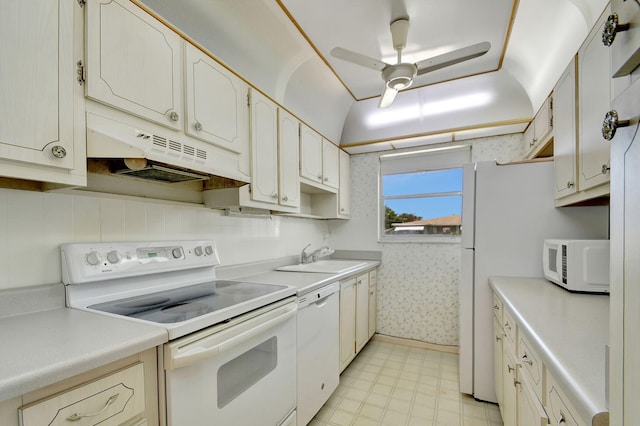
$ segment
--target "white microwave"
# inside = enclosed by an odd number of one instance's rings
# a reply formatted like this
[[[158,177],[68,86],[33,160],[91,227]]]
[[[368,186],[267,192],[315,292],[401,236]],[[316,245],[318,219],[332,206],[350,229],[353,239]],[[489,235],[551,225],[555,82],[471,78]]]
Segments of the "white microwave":
[[[543,265],[544,275],[546,279],[570,291],[579,292],[609,293],[609,272],[609,257],[610,244],[609,240],[576,240],[546,239],[543,246]]]

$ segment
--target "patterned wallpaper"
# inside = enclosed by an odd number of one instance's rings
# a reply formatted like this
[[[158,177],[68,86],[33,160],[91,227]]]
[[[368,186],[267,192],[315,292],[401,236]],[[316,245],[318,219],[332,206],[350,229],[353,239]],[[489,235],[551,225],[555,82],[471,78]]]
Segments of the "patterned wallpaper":
[[[377,243],[378,209],[378,191],[379,153],[352,155],[351,160],[352,219],[348,221],[334,222],[330,224],[332,246],[343,249],[382,250],[382,264],[379,271],[377,294],[377,333],[444,345],[458,345],[458,287],[461,258],[460,243]],[[521,134],[483,138],[466,141],[472,145],[472,161],[494,160],[505,162],[520,160],[525,155]]]

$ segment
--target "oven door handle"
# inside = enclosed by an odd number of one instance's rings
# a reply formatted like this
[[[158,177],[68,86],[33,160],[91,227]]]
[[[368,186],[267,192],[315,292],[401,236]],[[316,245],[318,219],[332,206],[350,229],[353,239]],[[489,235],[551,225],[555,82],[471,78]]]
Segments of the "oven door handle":
[[[296,315],[297,309],[296,304],[284,306],[261,316],[253,318],[235,326],[245,329],[239,333],[221,341],[217,335],[208,336],[212,339],[205,338],[184,346],[177,351],[171,351],[170,356],[165,358],[165,369],[171,370],[191,365],[197,362],[223,353],[242,343],[251,339],[267,330],[276,326],[288,320]],[[221,332],[225,337],[229,336],[225,332]],[[270,315],[273,318],[263,318]],[[259,323],[254,326],[253,323]]]

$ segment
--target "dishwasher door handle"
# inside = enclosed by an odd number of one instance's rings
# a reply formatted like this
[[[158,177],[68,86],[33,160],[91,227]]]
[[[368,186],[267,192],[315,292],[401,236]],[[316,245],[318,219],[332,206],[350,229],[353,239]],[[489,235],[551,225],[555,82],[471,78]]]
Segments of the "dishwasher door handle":
[[[165,367],[167,370],[171,370],[191,365],[199,361],[210,358],[229,350],[238,345],[252,339],[263,332],[280,324],[288,320],[296,315],[297,308],[294,304],[290,306],[284,306],[264,315],[275,314],[276,316],[254,326],[247,327],[264,319],[263,316],[253,318],[234,327],[241,327],[245,330],[208,346],[207,341],[213,339],[218,340],[216,335],[209,336],[211,339],[205,338],[182,347],[175,353],[171,354],[170,358],[166,360]],[[231,333],[220,332],[226,336]]]

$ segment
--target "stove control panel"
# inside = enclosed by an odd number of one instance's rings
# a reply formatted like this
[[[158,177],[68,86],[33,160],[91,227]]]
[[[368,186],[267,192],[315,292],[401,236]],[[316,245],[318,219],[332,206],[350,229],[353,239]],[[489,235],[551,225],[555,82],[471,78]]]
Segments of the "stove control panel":
[[[220,263],[214,240],[198,240],[196,241],[134,242],[110,243],[78,243],[62,245],[61,250],[63,283],[68,284],[76,284],[159,273],[164,272],[216,266]]]

